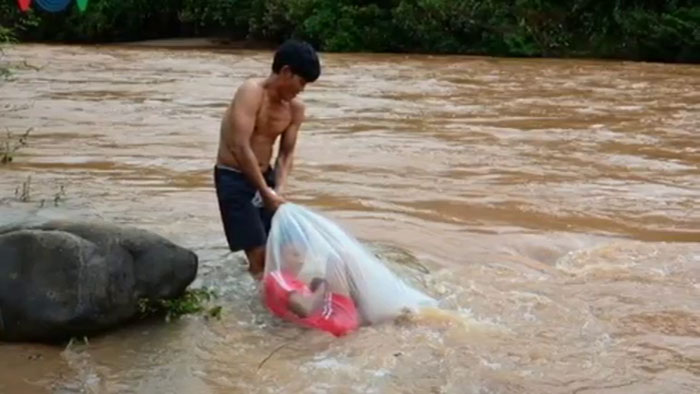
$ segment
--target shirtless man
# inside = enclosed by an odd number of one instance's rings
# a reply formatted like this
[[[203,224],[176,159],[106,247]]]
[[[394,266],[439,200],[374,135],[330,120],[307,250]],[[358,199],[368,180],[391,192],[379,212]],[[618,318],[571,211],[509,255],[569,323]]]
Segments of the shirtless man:
[[[287,178],[292,167],[294,150],[300,126],[304,119],[304,105],[296,96],[305,89],[306,84],[316,81],[320,75],[320,64],[314,49],[307,43],[290,40],[280,46],[274,56],[271,73],[267,78],[246,80],[238,89],[221,122],[220,138],[214,177],[222,222],[230,251],[244,250],[248,260],[250,273],[258,279],[264,268],[265,246],[273,215],[277,208],[285,202],[284,193]],[[274,168],[270,165],[273,146],[280,136],[279,150]]]

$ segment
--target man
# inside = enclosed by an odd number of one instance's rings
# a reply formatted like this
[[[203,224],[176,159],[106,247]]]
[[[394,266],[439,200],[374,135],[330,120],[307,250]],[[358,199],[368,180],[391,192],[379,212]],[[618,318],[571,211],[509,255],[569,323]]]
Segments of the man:
[[[244,250],[249,264],[249,272],[257,279],[263,271],[265,258],[265,245],[273,214],[279,206],[286,201],[283,197],[287,179],[292,167],[294,151],[300,126],[304,120],[304,104],[297,97],[307,84],[316,81],[320,75],[320,64],[316,52],[308,43],[290,40],[280,46],[274,56],[271,73],[266,79],[248,79],[238,89],[221,122],[220,139],[214,177],[221,216],[229,248],[233,251]],[[273,146],[280,136],[279,149],[274,169],[270,165]]]

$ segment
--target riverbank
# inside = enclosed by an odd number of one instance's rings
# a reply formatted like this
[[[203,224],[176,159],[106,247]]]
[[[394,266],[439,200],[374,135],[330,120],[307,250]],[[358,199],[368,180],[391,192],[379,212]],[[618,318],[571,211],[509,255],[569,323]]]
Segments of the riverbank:
[[[116,42],[110,45],[133,47],[141,47],[171,49],[211,49],[215,50],[238,49],[263,50],[271,50],[277,47],[277,43],[258,40],[234,40],[221,37],[192,37],[188,38],[168,38],[148,40]]]
[[[247,43],[263,41],[277,44],[289,37],[297,37],[308,41],[323,52],[448,54],[509,57],[590,58],[679,63],[700,63],[700,8],[695,2],[684,0],[655,4],[624,3],[599,0],[568,0],[557,2],[534,0],[517,1],[495,0],[487,2],[474,0],[452,1],[399,0],[390,2],[368,1],[360,5],[348,0],[304,0],[285,2],[277,0],[203,0],[196,2],[122,2],[106,0],[90,6],[83,14],[74,7],[56,15],[33,10],[28,13],[20,13],[14,4],[0,5],[0,26],[14,27],[22,41],[86,42],[97,43],[131,42],[166,37],[226,37],[249,48],[258,48]]]

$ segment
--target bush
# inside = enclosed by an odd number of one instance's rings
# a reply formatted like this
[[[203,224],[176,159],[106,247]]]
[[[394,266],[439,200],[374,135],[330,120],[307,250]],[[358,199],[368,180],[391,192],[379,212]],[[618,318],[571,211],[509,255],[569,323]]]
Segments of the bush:
[[[634,9],[622,15],[619,21],[623,36],[621,41],[625,44],[624,50],[628,57],[656,61],[681,61],[696,62],[700,61],[700,7],[694,8],[680,8],[670,12],[654,13],[640,8]]]

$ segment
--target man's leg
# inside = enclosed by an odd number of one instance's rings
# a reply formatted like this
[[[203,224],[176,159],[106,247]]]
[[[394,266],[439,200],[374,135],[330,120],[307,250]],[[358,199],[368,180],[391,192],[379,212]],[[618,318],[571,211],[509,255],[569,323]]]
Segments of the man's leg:
[[[249,264],[249,273],[257,279],[259,279],[264,269],[265,255],[265,245],[244,250],[245,251]]]
[[[252,276],[260,280],[261,275],[264,270],[265,260],[266,243],[270,230],[273,213],[268,211],[265,207],[259,207],[257,212],[259,216],[263,237],[262,235],[263,244],[260,246],[246,248],[245,252],[249,263],[249,271]],[[274,170],[267,170],[264,175],[267,185],[274,189],[275,185],[274,180]]]
[[[252,188],[241,173],[228,170],[223,170],[216,167],[215,172],[215,182],[221,217],[229,248],[233,253],[244,249],[249,265],[249,272],[254,276],[259,276],[263,272],[266,234],[265,226],[259,214],[259,209],[252,204],[253,193]]]

